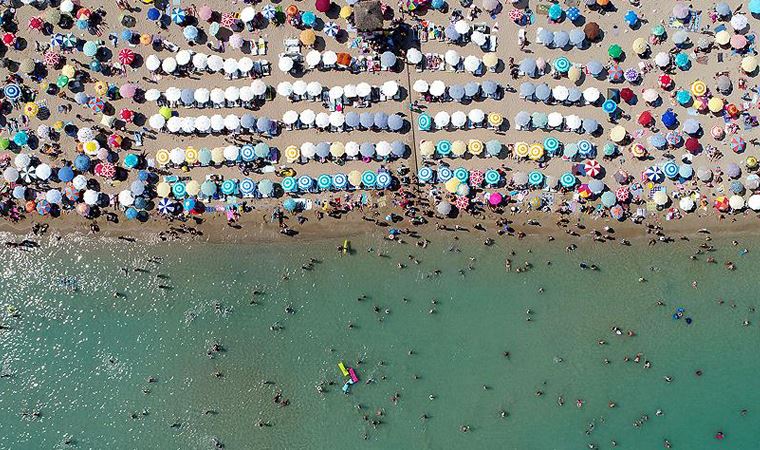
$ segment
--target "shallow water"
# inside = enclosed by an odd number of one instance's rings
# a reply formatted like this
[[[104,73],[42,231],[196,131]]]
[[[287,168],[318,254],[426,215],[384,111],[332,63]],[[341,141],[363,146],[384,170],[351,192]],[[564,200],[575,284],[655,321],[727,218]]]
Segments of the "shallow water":
[[[614,438],[621,448],[660,448],[665,437],[677,448],[705,448],[719,444],[712,435],[722,429],[731,448],[752,448],[760,437],[755,406],[760,399],[757,377],[758,318],[749,309],[755,300],[753,278],[760,255],[750,244],[719,244],[715,264],[687,260],[696,242],[631,248],[585,242],[571,255],[558,243],[501,241],[490,249],[467,237],[453,245],[450,236],[425,249],[375,240],[354,243],[354,255],[338,256],[334,243],[234,246],[191,243],[146,246],[119,241],[84,242],[71,238],[28,252],[5,250],[0,255],[0,303],[16,306],[18,318],[3,307],[3,370],[0,404],[0,448],[64,448],[64,436],[72,436],[78,448],[209,448],[213,436],[230,448],[322,448],[368,444],[376,448],[582,448],[593,442],[606,449]],[[344,396],[337,361],[355,367],[362,381]],[[504,259],[512,248],[514,268],[527,260],[533,267],[525,273],[505,272]],[[693,324],[671,318],[677,305],[684,307]],[[635,330],[637,337],[614,337],[611,326]],[[362,416],[372,417],[382,408],[382,423],[375,430]],[[281,408],[271,400],[279,389],[291,405]],[[211,359],[205,349],[217,341],[225,350]],[[600,266],[600,271],[580,271],[580,260]],[[315,387],[320,380],[336,382],[320,395]],[[726,271],[721,263],[729,258],[738,264],[736,272]],[[319,258],[312,271],[300,268],[311,257]],[[258,305],[250,305],[254,290],[262,290]],[[643,352],[641,364],[622,360]],[[649,418],[639,429],[632,424],[645,413]],[[22,417],[21,412],[40,411],[39,418]],[[749,247],[750,254],[738,256],[740,247]],[[160,256],[160,264],[145,260]],[[389,398],[399,393],[397,406]],[[270,331],[275,322],[284,329]]]

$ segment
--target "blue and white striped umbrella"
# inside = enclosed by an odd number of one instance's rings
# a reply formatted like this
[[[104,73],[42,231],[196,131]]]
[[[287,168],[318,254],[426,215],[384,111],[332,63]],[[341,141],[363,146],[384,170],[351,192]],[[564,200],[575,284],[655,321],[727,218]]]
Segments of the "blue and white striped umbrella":
[[[367,170],[362,173],[361,179],[362,185],[366,188],[371,188],[375,187],[377,180],[377,174],[371,170]]]
[[[594,148],[590,141],[584,139],[577,142],[578,152],[581,157],[586,158],[593,157]]]
[[[382,171],[377,174],[376,180],[376,184],[377,188],[382,189],[386,189],[391,185],[392,179],[391,175],[387,171]]]
[[[668,161],[662,166],[662,170],[667,177],[671,179],[673,179],[677,177],[679,173],[679,169],[677,164],[672,161]]]
[[[647,169],[644,173],[645,177],[650,181],[655,182],[660,182],[664,179],[664,174],[660,168],[656,166],[652,166]]]
[[[63,45],[64,40],[64,36],[60,33],[55,33],[51,38],[50,42],[52,47],[61,46]]]
[[[243,161],[252,161],[255,159],[255,155],[254,146],[251,144],[244,144],[240,149],[240,154]]]
[[[345,189],[348,183],[348,180],[346,175],[341,173],[338,173],[333,175],[332,179],[332,183],[335,188],[341,190]]]
[[[298,178],[297,184],[298,182],[298,188],[303,191],[307,191],[311,189],[314,183],[314,181],[310,176],[306,175],[303,175]]]
[[[531,185],[535,186],[539,186],[543,184],[544,180],[544,176],[541,172],[537,171],[531,171],[528,176],[528,180]]]
[[[444,183],[453,177],[453,173],[449,168],[445,166],[441,166],[438,170],[437,177],[437,181],[440,182]]]
[[[4,93],[5,97],[9,99],[10,101],[14,101],[21,97],[21,91],[20,87],[16,84],[11,83],[4,87]]]
[[[171,11],[171,18],[174,23],[179,25],[183,23],[186,17],[186,14],[183,8],[173,8]]]
[[[499,172],[496,170],[490,169],[485,172],[484,177],[485,182],[490,185],[496,185],[500,183],[501,181],[501,176]]]
[[[160,214],[169,214],[174,212],[174,205],[172,201],[168,198],[163,198],[157,203],[157,208]]]
[[[433,178],[434,174],[433,170],[429,167],[426,167],[426,166],[419,169],[418,174],[419,181],[423,183],[427,183],[431,181]]]
[[[247,196],[252,195],[255,191],[256,187],[256,183],[250,178],[245,178],[240,181],[239,186],[240,191],[242,195]]]
[[[282,180],[281,185],[282,187],[285,192],[290,193],[295,192],[297,189],[297,182],[295,178],[293,177],[286,177]]]
[[[317,185],[319,189],[323,190],[327,190],[331,188],[333,183],[332,180],[331,176],[326,174],[321,174],[317,179]]]
[[[577,180],[577,179],[573,174],[569,172],[565,172],[560,178],[560,182],[563,187],[568,188],[572,187],[576,184]]]
[[[262,11],[262,14],[266,19],[271,20],[275,18],[276,16],[276,9],[273,5],[269,4],[263,7],[261,13]]]
[[[469,173],[466,168],[460,167],[456,169],[455,169],[453,173],[454,177],[456,177],[460,182],[465,183],[466,183],[469,178]]]
[[[339,30],[339,29],[338,25],[334,22],[329,22],[324,25],[323,31],[327,36],[334,37],[338,34]]]
[[[237,184],[235,180],[231,179],[227,179],[222,183],[221,190],[223,194],[228,195],[233,195],[237,193]]]

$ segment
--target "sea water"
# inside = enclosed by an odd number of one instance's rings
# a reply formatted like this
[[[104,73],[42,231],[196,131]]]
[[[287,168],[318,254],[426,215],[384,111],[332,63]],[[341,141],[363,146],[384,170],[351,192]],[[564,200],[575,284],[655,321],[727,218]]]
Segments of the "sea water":
[[[215,438],[227,448],[432,448],[579,449],[591,444],[608,449],[614,439],[620,448],[661,448],[666,438],[677,448],[755,448],[760,437],[758,331],[756,275],[760,254],[749,241],[736,246],[716,238],[715,264],[706,264],[706,254],[690,261],[698,242],[625,246],[584,241],[570,254],[560,242],[501,240],[487,248],[480,237],[460,232],[460,241],[444,235],[424,249],[372,237],[352,242],[352,255],[339,254],[336,241],[238,245],[187,243],[158,244],[82,238],[44,239],[40,248],[27,251],[6,249],[0,253],[0,286],[2,361],[0,408],[0,448],[207,449]],[[346,380],[336,366],[341,361],[355,369],[360,379],[347,396],[341,389]],[[224,349],[210,357],[206,352],[216,342]],[[273,400],[278,391],[289,403],[285,408]],[[580,270],[579,262],[596,265],[599,270]],[[736,271],[725,270],[727,259],[736,263]],[[672,317],[679,307],[685,312],[680,320]],[[726,435],[722,443],[713,437],[720,430]],[[512,260],[512,271],[505,271],[505,258]],[[610,332],[619,326],[624,336]]]

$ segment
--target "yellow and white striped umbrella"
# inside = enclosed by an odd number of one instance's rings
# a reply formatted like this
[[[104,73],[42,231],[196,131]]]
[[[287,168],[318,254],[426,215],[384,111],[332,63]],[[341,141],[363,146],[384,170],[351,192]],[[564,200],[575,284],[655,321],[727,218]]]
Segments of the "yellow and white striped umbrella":
[[[291,145],[286,148],[284,152],[286,160],[288,163],[292,163],[296,161],[300,158],[300,151],[298,147],[294,145]]]
[[[503,118],[500,114],[495,112],[492,112],[488,114],[488,121],[489,125],[496,127],[500,126],[503,122]]]
[[[482,141],[477,139],[471,139],[468,143],[468,150],[470,154],[475,155],[481,155],[484,149],[484,145]]]
[[[529,144],[528,144],[524,142],[519,142],[517,143],[516,143],[514,148],[514,152],[517,157],[524,158],[528,157],[529,151]]]
[[[166,165],[170,162],[170,157],[169,152],[165,149],[161,149],[157,151],[155,158],[159,165]]]
[[[187,147],[185,153],[185,158],[187,163],[190,164],[194,164],[198,162],[198,150],[193,147]],[[190,195],[194,195],[196,194],[192,194]]]
[[[704,82],[700,80],[695,80],[691,86],[691,91],[694,96],[701,96],[705,95],[707,91],[707,87],[705,83]]]
[[[530,145],[528,157],[532,160],[535,161],[539,160],[544,154],[544,149],[542,144],[540,143],[535,143],[531,145]]]

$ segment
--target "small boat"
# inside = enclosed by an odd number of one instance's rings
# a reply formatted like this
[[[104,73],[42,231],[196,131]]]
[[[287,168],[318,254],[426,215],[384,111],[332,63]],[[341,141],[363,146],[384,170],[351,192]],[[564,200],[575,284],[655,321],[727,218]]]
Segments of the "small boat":
[[[349,376],[349,372],[346,368],[343,362],[342,361],[338,363],[338,367],[340,370],[343,376]]]
[[[345,254],[349,254],[350,250],[350,241],[348,240],[344,240],[342,248],[342,253]]]
[[[350,368],[348,369],[351,379],[352,382],[355,383],[359,381],[357,376],[353,368]]]

